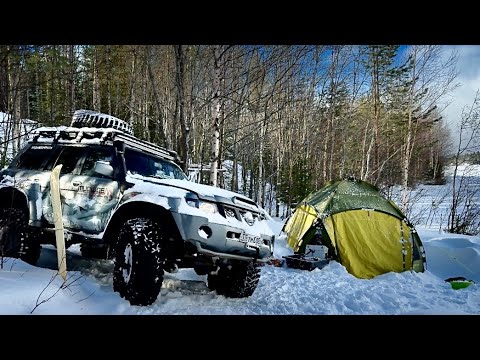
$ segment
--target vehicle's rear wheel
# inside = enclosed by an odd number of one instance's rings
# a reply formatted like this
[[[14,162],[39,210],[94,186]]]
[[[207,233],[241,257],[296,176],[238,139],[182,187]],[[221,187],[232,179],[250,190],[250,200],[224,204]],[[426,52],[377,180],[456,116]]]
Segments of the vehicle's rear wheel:
[[[160,291],[163,280],[163,274],[161,254],[161,224],[148,218],[134,218],[125,222],[120,231],[118,241],[115,248],[115,261],[113,279],[113,287],[119,294],[133,305],[150,305],[155,301]]]
[[[7,208],[5,209],[0,209],[0,257],[6,257],[19,258],[30,264],[35,265],[40,255],[41,247],[37,237],[28,228],[28,220],[26,214],[19,209],[13,208]]]
[[[228,266],[222,266],[219,270],[217,274],[209,274],[207,278],[207,285],[211,290],[215,290],[220,295],[232,298],[239,298],[251,296],[256,288],[260,278],[260,269],[257,263],[251,262],[233,262]]]

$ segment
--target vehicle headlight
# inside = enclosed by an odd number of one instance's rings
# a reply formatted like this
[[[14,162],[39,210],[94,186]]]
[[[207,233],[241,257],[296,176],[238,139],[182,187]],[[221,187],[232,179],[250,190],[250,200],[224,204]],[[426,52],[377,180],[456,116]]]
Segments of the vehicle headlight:
[[[197,208],[205,212],[213,214],[214,213],[218,213],[218,209],[216,204],[214,203],[200,200],[196,194],[190,193],[188,193],[185,199],[187,204],[190,206]]]
[[[199,201],[199,209],[209,213],[217,213],[218,211],[216,204],[208,202]]]

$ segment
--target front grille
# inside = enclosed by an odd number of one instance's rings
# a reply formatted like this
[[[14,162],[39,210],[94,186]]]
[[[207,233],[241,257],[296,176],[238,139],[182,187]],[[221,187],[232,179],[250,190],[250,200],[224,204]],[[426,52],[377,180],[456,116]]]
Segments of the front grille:
[[[241,209],[240,213],[244,221],[251,226],[253,225],[258,218],[258,214],[255,214],[251,212],[242,210]]]
[[[243,219],[246,223],[252,226],[257,220],[263,220],[266,218],[261,214],[253,212],[243,209],[233,207],[222,205],[223,209],[223,213],[224,217],[228,218],[232,218],[236,219],[240,221]]]
[[[237,220],[237,216],[235,210],[231,208],[226,207],[224,208],[225,214],[225,216],[227,217],[236,218]]]

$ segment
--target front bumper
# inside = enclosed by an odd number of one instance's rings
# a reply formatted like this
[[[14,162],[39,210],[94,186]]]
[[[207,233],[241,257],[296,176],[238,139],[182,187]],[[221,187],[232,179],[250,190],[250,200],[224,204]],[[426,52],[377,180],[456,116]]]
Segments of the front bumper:
[[[255,261],[263,263],[265,263],[271,260],[272,258],[271,256],[264,258],[261,259],[256,257],[251,257],[231,254],[215,252],[210,250],[204,249],[202,247],[199,241],[195,243],[197,250],[197,252],[207,256],[223,258],[228,259],[240,260],[245,261]]]
[[[262,239],[261,243],[244,242],[240,240],[240,234],[247,232],[240,227],[230,226],[210,222],[208,218],[200,216],[196,216],[188,214],[182,214],[173,212],[172,214],[183,239],[193,244],[199,253],[209,256],[230,259],[265,262],[271,259],[273,248],[274,236],[250,233],[247,235],[258,236]]]

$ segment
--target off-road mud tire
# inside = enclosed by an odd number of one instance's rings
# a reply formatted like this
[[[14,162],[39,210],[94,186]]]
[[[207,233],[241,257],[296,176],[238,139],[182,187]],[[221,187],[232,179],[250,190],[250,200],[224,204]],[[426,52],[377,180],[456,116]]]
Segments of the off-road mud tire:
[[[41,247],[39,240],[35,233],[28,228],[28,220],[26,214],[18,208],[5,208],[0,210],[0,257],[4,257],[19,258],[32,265],[35,265],[40,255]]]
[[[259,282],[261,269],[260,269],[258,264],[253,262],[239,262],[233,262],[227,266],[225,265],[221,266],[217,274],[209,274],[207,278],[207,286],[212,290],[216,290],[217,294],[232,298],[250,297],[254,292]]]
[[[114,291],[118,292],[124,298],[129,301],[131,305],[139,305],[144,306],[152,304],[157,298],[161,288],[163,280],[163,273],[161,251],[161,234],[162,226],[157,222],[147,218],[134,218],[125,222],[120,231],[114,254],[115,258],[113,281],[113,285]]]

